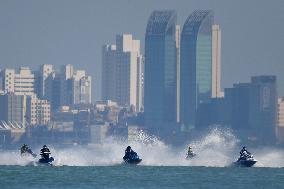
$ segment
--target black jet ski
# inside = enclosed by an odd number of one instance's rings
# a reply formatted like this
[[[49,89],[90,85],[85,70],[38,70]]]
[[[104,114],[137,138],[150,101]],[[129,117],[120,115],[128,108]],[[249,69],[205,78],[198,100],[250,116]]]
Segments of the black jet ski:
[[[188,152],[190,153],[187,153],[186,159],[188,160],[193,158],[197,155],[193,152]]]
[[[54,159],[53,157],[49,157],[49,154],[51,153],[45,152],[43,153],[48,153],[48,155],[46,156],[41,156],[43,157],[39,159],[38,164],[43,165],[51,165],[52,167],[52,161],[53,163]]]
[[[123,157],[124,162],[127,164],[138,164],[143,160],[141,159],[140,159],[136,152],[132,151],[128,154],[124,154],[126,155]]]
[[[253,155],[246,153],[244,153],[244,154],[240,156],[236,162],[234,162],[235,167],[236,166],[243,167],[251,167],[258,161],[254,159]]]

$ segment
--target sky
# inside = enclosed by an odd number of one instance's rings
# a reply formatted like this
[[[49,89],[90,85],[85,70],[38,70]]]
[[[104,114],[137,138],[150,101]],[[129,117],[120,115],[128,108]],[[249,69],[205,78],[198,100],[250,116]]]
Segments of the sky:
[[[215,23],[220,25],[222,32],[222,87],[232,87],[233,83],[249,82],[251,76],[277,74],[279,94],[284,96],[284,0],[195,0],[75,0],[0,0],[0,69],[6,68],[18,68],[22,66],[28,66],[33,69],[37,69],[42,64],[54,64],[57,68],[65,64],[73,64],[76,69],[85,69],[93,78],[93,100],[100,100],[101,66],[101,49],[103,44],[115,43],[115,34],[129,33],[133,35],[135,39],[141,40],[142,46],[142,52],[144,52],[144,42],[147,20],[153,10],[168,9],[173,9],[177,11],[178,19],[178,24],[183,25],[187,17],[196,9],[212,9],[215,13]]]

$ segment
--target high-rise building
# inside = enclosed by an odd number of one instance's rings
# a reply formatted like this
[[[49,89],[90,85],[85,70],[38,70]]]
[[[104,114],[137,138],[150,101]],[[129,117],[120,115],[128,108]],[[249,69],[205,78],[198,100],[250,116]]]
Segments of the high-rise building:
[[[141,110],[142,104],[142,100],[143,90],[142,86],[143,78],[143,61],[142,56],[140,53],[140,41],[133,39],[131,34],[125,34],[121,35],[116,35],[116,45],[104,45],[102,53],[102,96],[103,100],[111,100],[116,102],[122,106],[128,106],[132,105],[135,106],[137,111]]]
[[[279,99],[278,97],[278,108],[277,125],[277,141],[278,143],[282,143],[283,145],[284,141],[284,97],[280,97]]]
[[[0,75],[0,94],[3,93],[4,93],[4,87],[3,83],[3,79]],[[0,73],[1,73],[1,72],[0,71]]]
[[[102,49],[102,84],[101,88],[102,92],[102,99],[105,100],[112,99],[114,102],[116,98],[116,85],[115,87],[116,81],[116,45],[104,45]]]
[[[2,90],[7,93],[8,92],[14,92],[14,86],[15,74],[15,70],[13,69],[3,69],[5,70],[1,70],[1,74],[0,74],[2,81]]]
[[[18,95],[29,95],[27,96],[34,95],[35,93],[35,81],[36,79],[34,73],[27,67],[21,67],[18,73],[16,73],[14,69],[5,69],[1,71],[2,88],[5,93],[10,93],[8,92],[14,93]]]
[[[60,104],[61,106],[68,105],[72,105],[73,103],[73,92],[72,88],[73,80],[72,82],[73,78],[74,70],[73,65],[69,64],[61,66],[60,73]]]
[[[137,111],[143,111],[144,105],[144,57],[141,55],[137,57],[137,95],[136,99],[137,99],[136,107]]]
[[[60,105],[61,93],[60,95],[61,91],[61,81],[60,74],[55,74],[55,76],[52,82],[52,97],[50,101],[51,105],[51,107],[52,111],[58,110],[57,109],[60,107],[61,103]]]
[[[276,140],[276,132],[275,134],[277,123],[277,108],[278,110],[277,102],[278,104],[277,83],[276,76],[272,76],[268,75],[269,76],[255,76],[251,78],[251,95],[252,97],[250,101],[250,117],[249,122],[251,127],[253,131],[252,136],[256,138],[259,142],[267,144],[274,144]]]
[[[73,104],[87,104],[91,103],[91,76],[87,76],[85,72],[85,70],[78,70],[74,72],[72,83],[72,100]]]
[[[29,125],[47,125],[50,121],[50,104],[48,100],[43,100],[39,99],[35,96],[31,96],[27,97],[27,103],[26,120]]]
[[[171,10],[158,10],[152,12],[147,24],[145,39],[145,72],[144,77],[145,83],[144,90],[144,103],[145,121],[146,127],[155,132],[161,132],[173,129],[172,125],[176,123],[177,119],[177,109],[176,111],[177,103],[177,61],[176,34],[176,29],[177,15],[175,11]]]
[[[79,105],[80,103],[83,104],[90,104],[91,102],[91,76],[85,76],[80,79],[80,92]]]
[[[278,119],[277,123],[278,127],[283,127],[284,129],[284,97],[280,97],[282,98],[278,98],[278,114],[277,121]]]
[[[38,79],[39,89],[37,93],[40,98],[49,100],[50,102],[52,98],[52,83],[55,76],[55,71],[53,67],[53,65],[48,64],[44,64],[40,66],[39,75],[37,79]]]
[[[176,87],[177,91],[176,90],[177,99],[176,97],[177,103],[176,101],[177,105],[177,109],[176,107],[177,113],[177,121],[179,124],[180,120],[180,25],[176,25],[176,57],[177,55],[176,61],[177,67],[176,65],[177,70],[176,68],[177,74],[176,72],[177,76],[176,74],[177,80],[177,89]]]
[[[87,75],[85,70],[74,70],[73,65],[68,64],[61,67],[61,71],[58,78],[60,78],[59,86],[60,88],[60,106],[71,106],[75,104],[87,104],[91,103],[91,77]],[[53,86],[56,88],[58,87],[58,81],[55,81],[57,79],[54,79],[54,84]],[[55,99],[56,95],[54,95]]]
[[[183,27],[181,35],[180,66],[180,118],[181,122],[185,127],[187,129],[194,128],[196,125],[196,119],[198,107],[200,103],[206,102],[211,99],[212,91],[212,28],[214,17],[213,12],[208,10],[197,10],[192,13],[187,19]]]
[[[81,89],[80,84],[81,84],[80,82],[81,78],[85,77],[86,73],[85,74],[85,70],[78,70],[74,72],[72,79],[72,100],[73,104],[80,104],[80,99]]]
[[[277,113],[277,95],[276,76],[256,76],[251,78],[251,83],[244,83],[234,84],[233,88],[225,88],[225,101],[227,101],[225,111],[230,113],[230,124],[235,132],[241,140],[249,140],[250,142],[266,144],[274,144],[276,139]]]
[[[33,72],[27,67],[21,67],[19,71],[19,73],[15,74],[14,85],[14,90],[15,94],[21,95],[25,95],[30,96],[35,94],[35,76]]]
[[[17,95],[13,93],[7,93],[3,95],[0,95],[0,120],[1,124],[15,125],[18,126],[18,125],[25,126],[26,120],[26,96],[22,95]]]
[[[219,25],[215,24],[212,27],[212,93],[211,97],[214,98],[218,98],[223,97],[223,94],[221,90],[221,30]]]

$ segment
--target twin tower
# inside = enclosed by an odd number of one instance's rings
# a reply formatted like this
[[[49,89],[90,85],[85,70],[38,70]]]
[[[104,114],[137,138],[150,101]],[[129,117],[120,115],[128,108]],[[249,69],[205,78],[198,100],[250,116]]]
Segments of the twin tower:
[[[158,131],[165,130],[172,130],[174,124],[179,123],[187,130],[195,127],[198,108],[200,104],[206,102],[212,98],[222,97],[220,86],[221,33],[219,25],[214,24],[214,13],[210,10],[198,10],[193,12],[186,20],[181,31],[179,24],[177,26],[177,15],[176,11],[171,10],[153,11],[147,23],[145,39],[145,69],[144,100],[145,124],[147,128]]]

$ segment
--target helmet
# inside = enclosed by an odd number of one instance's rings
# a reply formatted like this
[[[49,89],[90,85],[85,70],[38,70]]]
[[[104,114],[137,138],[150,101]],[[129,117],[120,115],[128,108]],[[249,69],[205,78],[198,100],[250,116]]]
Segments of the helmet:
[[[125,149],[130,150],[132,148],[129,146]]]
[[[45,145],[43,145],[43,148],[47,148],[47,146]]]
[[[243,149],[246,150],[246,146],[243,146]]]

